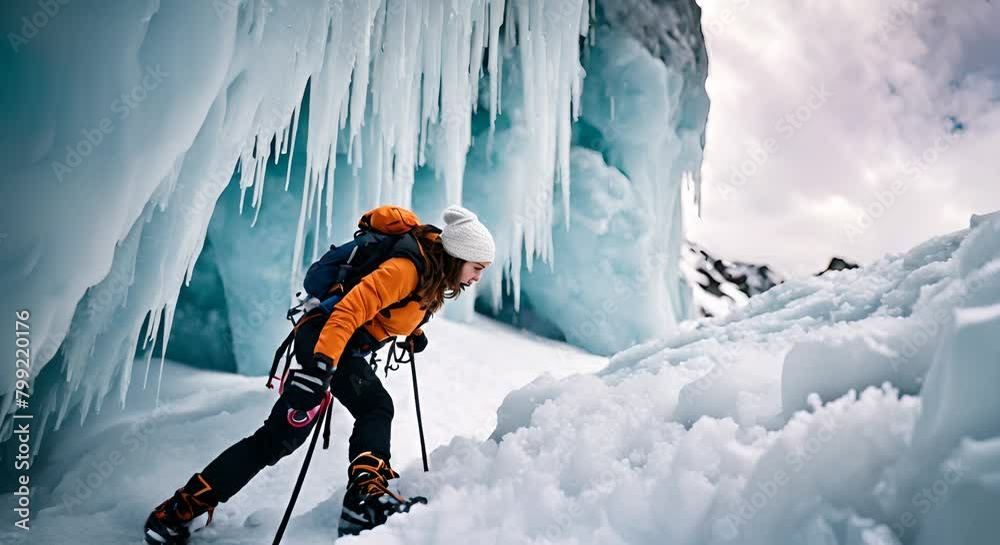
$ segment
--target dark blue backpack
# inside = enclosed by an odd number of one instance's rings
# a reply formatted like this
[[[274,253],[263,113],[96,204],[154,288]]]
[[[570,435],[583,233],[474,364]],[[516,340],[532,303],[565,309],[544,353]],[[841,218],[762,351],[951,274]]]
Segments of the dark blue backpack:
[[[393,206],[382,206],[363,215],[358,224],[359,228],[355,233],[353,239],[340,245],[331,245],[329,250],[308,268],[303,283],[306,295],[299,293],[302,302],[288,310],[287,317],[293,324],[297,323],[296,317],[300,314],[316,312],[330,314],[338,302],[367,275],[373,272],[385,261],[394,257],[405,257],[411,260],[417,268],[418,276],[424,274],[425,262],[418,241],[411,231],[421,224],[414,213],[408,210]],[[286,356],[286,372],[290,362],[291,350],[294,334],[294,327],[276,351],[267,386],[271,388],[271,380],[275,375],[282,353]],[[400,308],[420,298],[414,293],[382,310],[387,315],[392,309]]]
[[[321,301],[320,306],[326,313],[332,312],[334,306],[364,277],[371,273],[389,258],[401,256],[410,259],[417,266],[418,275],[423,273],[424,261],[419,244],[411,233],[412,229],[420,225],[420,221],[412,211],[399,207],[388,205],[371,210],[362,216],[352,240],[339,246],[333,244],[328,251],[307,270],[303,283],[307,295]]]
[[[424,265],[414,238],[410,235],[390,235],[368,230],[358,230],[352,240],[339,246],[334,245],[318,260],[311,265],[307,271],[303,283],[306,294],[321,301],[319,307],[327,314],[331,313],[335,305],[363,278],[374,271],[385,261],[392,257],[404,256],[412,259],[421,273]]]

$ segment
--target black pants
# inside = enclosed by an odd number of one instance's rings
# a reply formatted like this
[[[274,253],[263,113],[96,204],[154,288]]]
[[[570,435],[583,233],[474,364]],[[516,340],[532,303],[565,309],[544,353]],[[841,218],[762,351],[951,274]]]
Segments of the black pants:
[[[390,433],[394,409],[392,399],[365,358],[362,349],[369,348],[363,330],[359,330],[348,344],[332,378],[330,390],[333,396],[356,418],[349,442],[349,460],[367,450],[388,461],[390,456]],[[273,465],[303,444],[313,429],[322,419],[322,414],[317,414],[309,424],[298,428],[289,424],[287,415],[290,408],[282,395],[275,403],[263,425],[257,431],[226,449],[201,472],[222,503],[240,491],[264,466]],[[312,366],[313,347],[325,320],[320,317],[301,323],[295,338],[295,356],[301,366]]]

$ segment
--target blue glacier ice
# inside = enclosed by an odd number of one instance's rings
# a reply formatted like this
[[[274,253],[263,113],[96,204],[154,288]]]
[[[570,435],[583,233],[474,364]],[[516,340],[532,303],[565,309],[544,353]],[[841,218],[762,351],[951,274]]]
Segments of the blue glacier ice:
[[[523,266],[519,279],[513,278],[514,305],[519,295],[531,301],[532,312],[557,328],[568,341],[597,353],[611,354],[671,330],[679,320],[689,316],[690,295],[679,275],[682,183],[687,175],[699,172],[701,129],[684,127],[684,83],[695,77],[680,66],[667,66],[634,37],[623,30],[601,26],[586,57],[581,116],[574,126],[574,142],[570,156],[571,186],[555,188],[555,201],[568,199],[569,207],[552,207],[552,256],[547,264],[520,258],[520,247],[506,248],[512,267]],[[531,145],[515,121],[508,128],[496,131],[491,148],[473,147],[466,176],[466,200],[482,211],[487,222],[497,226],[499,239],[517,239],[517,232],[535,216],[549,214],[547,189],[542,190],[526,203],[500,200],[495,184],[499,178],[505,186],[521,183],[530,195],[530,158],[525,149]],[[501,302],[500,276],[494,274],[490,293],[494,305]],[[519,102],[511,101],[505,115],[515,118],[523,114]],[[517,84],[503,96],[517,93]],[[533,249],[525,246],[524,253],[530,257]]]
[[[427,222],[435,222],[444,205],[459,201],[480,212],[497,236],[500,257],[479,294],[481,306],[495,312],[521,311],[522,296],[551,336],[563,337],[594,352],[609,353],[663,332],[688,314],[686,288],[678,277],[681,189],[686,180],[697,186],[708,101],[704,91],[707,64],[696,2],[475,0],[468,2],[306,1],[277,6],[253,0],[175,4],[148,0],[96,4],[70,3],[28,42],[0,54],[12,77],[27,84],[6,91],[20,118],[40,120],[22,128],[2,166],[10,179],[0,187],[0,233],[12,234],[3,239],[0,309],[31,308],[37,405],[57,428],[72,411],[82,421],[112,393],[123,406],[137,353],[144,387],[160,388],[165,353],[197,366],[259,375],[266,370],[288,304],[306,265],[329,244],[348,237],[360,212],[382,203],[412,205]],[[14,383],[7,374],[0,381],[3,437],[9,437]],[[22,0],[5,4],[1,20],[11,28],[36,4]],[[606,309],[614,285],[625,285],[641,296],[613,310]],[[467,318],[474,302],[468,296],[447,315]],[[596,235],[603,243],[592,251],[584,251]]]

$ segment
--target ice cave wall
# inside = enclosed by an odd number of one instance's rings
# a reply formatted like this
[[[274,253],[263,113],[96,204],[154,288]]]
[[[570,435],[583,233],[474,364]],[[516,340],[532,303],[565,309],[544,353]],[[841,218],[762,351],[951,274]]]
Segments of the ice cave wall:
[[[522,293],[572,341],[598,352],[611,352],[664,330],[687,313],[685,290],[677,275],[682,182],[697,184],[708,101],[703,86],[708,67],[695,2],[582,2],[578,1],[296,2],[278,7],[264,1],[69,3],[1,54],[18,85],[3,90],[15,132],[4,131],[6,181],[0,188],[2,308],[31,310],[37,406],[60,422],[76,406],[81,421],[113,391],[123,404],[136,350],[147,357],[140,376],[153,387],[161,377],[153,355],[199,353],[204,366],[259,374],[269,318],[246,322],[264,299],[282,308],[305,264],[330,241],[343,239],[361,210],[386,201],[413,206],[429,222],[447,202],[460,201],[477,210],[498,236],[499,262],[482,296],[497,304],[507,281],[516,305]],[[6,29],[39,9],[30,1],[7,2],[0,13]],[[609,311],[616,279],[638,296]],[[216,331],[211,349],[193,351],[193,331]],[[10,416],[14,382],[4,375],[2,413]],[[260,342],[226,352],[225,335]],[[570,330],[588,319],[602,334]],[[178,296],[189,279],[194,304]],[[207,278],[191,277],[203,260]]]

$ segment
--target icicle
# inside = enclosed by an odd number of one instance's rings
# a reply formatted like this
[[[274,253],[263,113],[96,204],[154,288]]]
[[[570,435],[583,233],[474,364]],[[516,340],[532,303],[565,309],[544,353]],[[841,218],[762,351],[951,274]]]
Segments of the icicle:
[[[300,113],[300,109],[297,105],[293,111],[293,121],[291,127],[291,146],[288,151],[288,155],[286,175],[286,179],[284,189],[288,192],[292,166],[294,157],[294,153]],[[277,155],[276,157],[276,165],[277,163]]]
[[[364,121],[367,102],[369,77],[369,61],[371,49],[371,31],[378,8],[374,8],[368,3],[368,24],[361,26],[361,31],[358,41],[361,47],[357,57],[362,61],[355,65],[354,76],[351,81],[350,114],[350,135],[348,145],[348,155],[353,157],[356,161],[360,162],[360,156],[353,154],[356,141],[360,135],[360,131]]]
[[[336,153],[337,133],[335,130],[329,150],[329,158],[325,175],[326,183],[326,215],[325,222],[327,238],[332,238],[333,214],[336,160],[335,151]]]
[[[119,397],[121,401],[121,408],[124,408],[127,395],[130,384],[133,367],[134,357],[138,342],[137,341],[141,326],[137,326],[128,338],[132,341],[126,345],[125,353],[130,357],[124,358],[123,369],[120,374],[119,385]]]
[[[80,425],[83,425],[87,415],[89,412],[90,406],[93,400],[93,393],[92,389],[89,384],[85,388],[84,396],[81,402]]]
[[[470,88],[471,93],[469,98],[474,112],[478,109],[478,82],[483,73],[482,61],[488,35],[488,14],[485,0],[475,0],[470,7],[471,22],[473,31],[471,40],[472,44],[470,50],[470,65],[468,71],[472,84]]]
[[[160,392],[162,381],[162,375],[164,363],[166,359],[166,354],[171,332],[174,315],[175,303],[167,303],[163,310],[165,317],[163,338],[160,351],[160,370],[157,382],[157,388],[155,397],[156,405],[159,406]],[[172,299],[176,303],[177,298],[175,295]]]
[[[254,188],[255,189],[253,206],[255,210],[254,217],[251,223],[251,228],[255,226],[258,218],[262,203],[264,186],[266,177],[265,174],[267,158],[266,155],[259,158],[257,167],[258,171],[258,176]]]
[[[312,195],[312,188],[314,180],[313,176],[307,176],[304,183],[303,193],[296,230],[296,235],[295,244],[293,248],[292,271],[300,271],[302,266],[302,256],[305,234],[305,223],[307,218],[308,206],[308,200],[307,195]],[[290,287],[292,293],[299,290],[295,280],[296,275],[293,275],[292,284]]]

